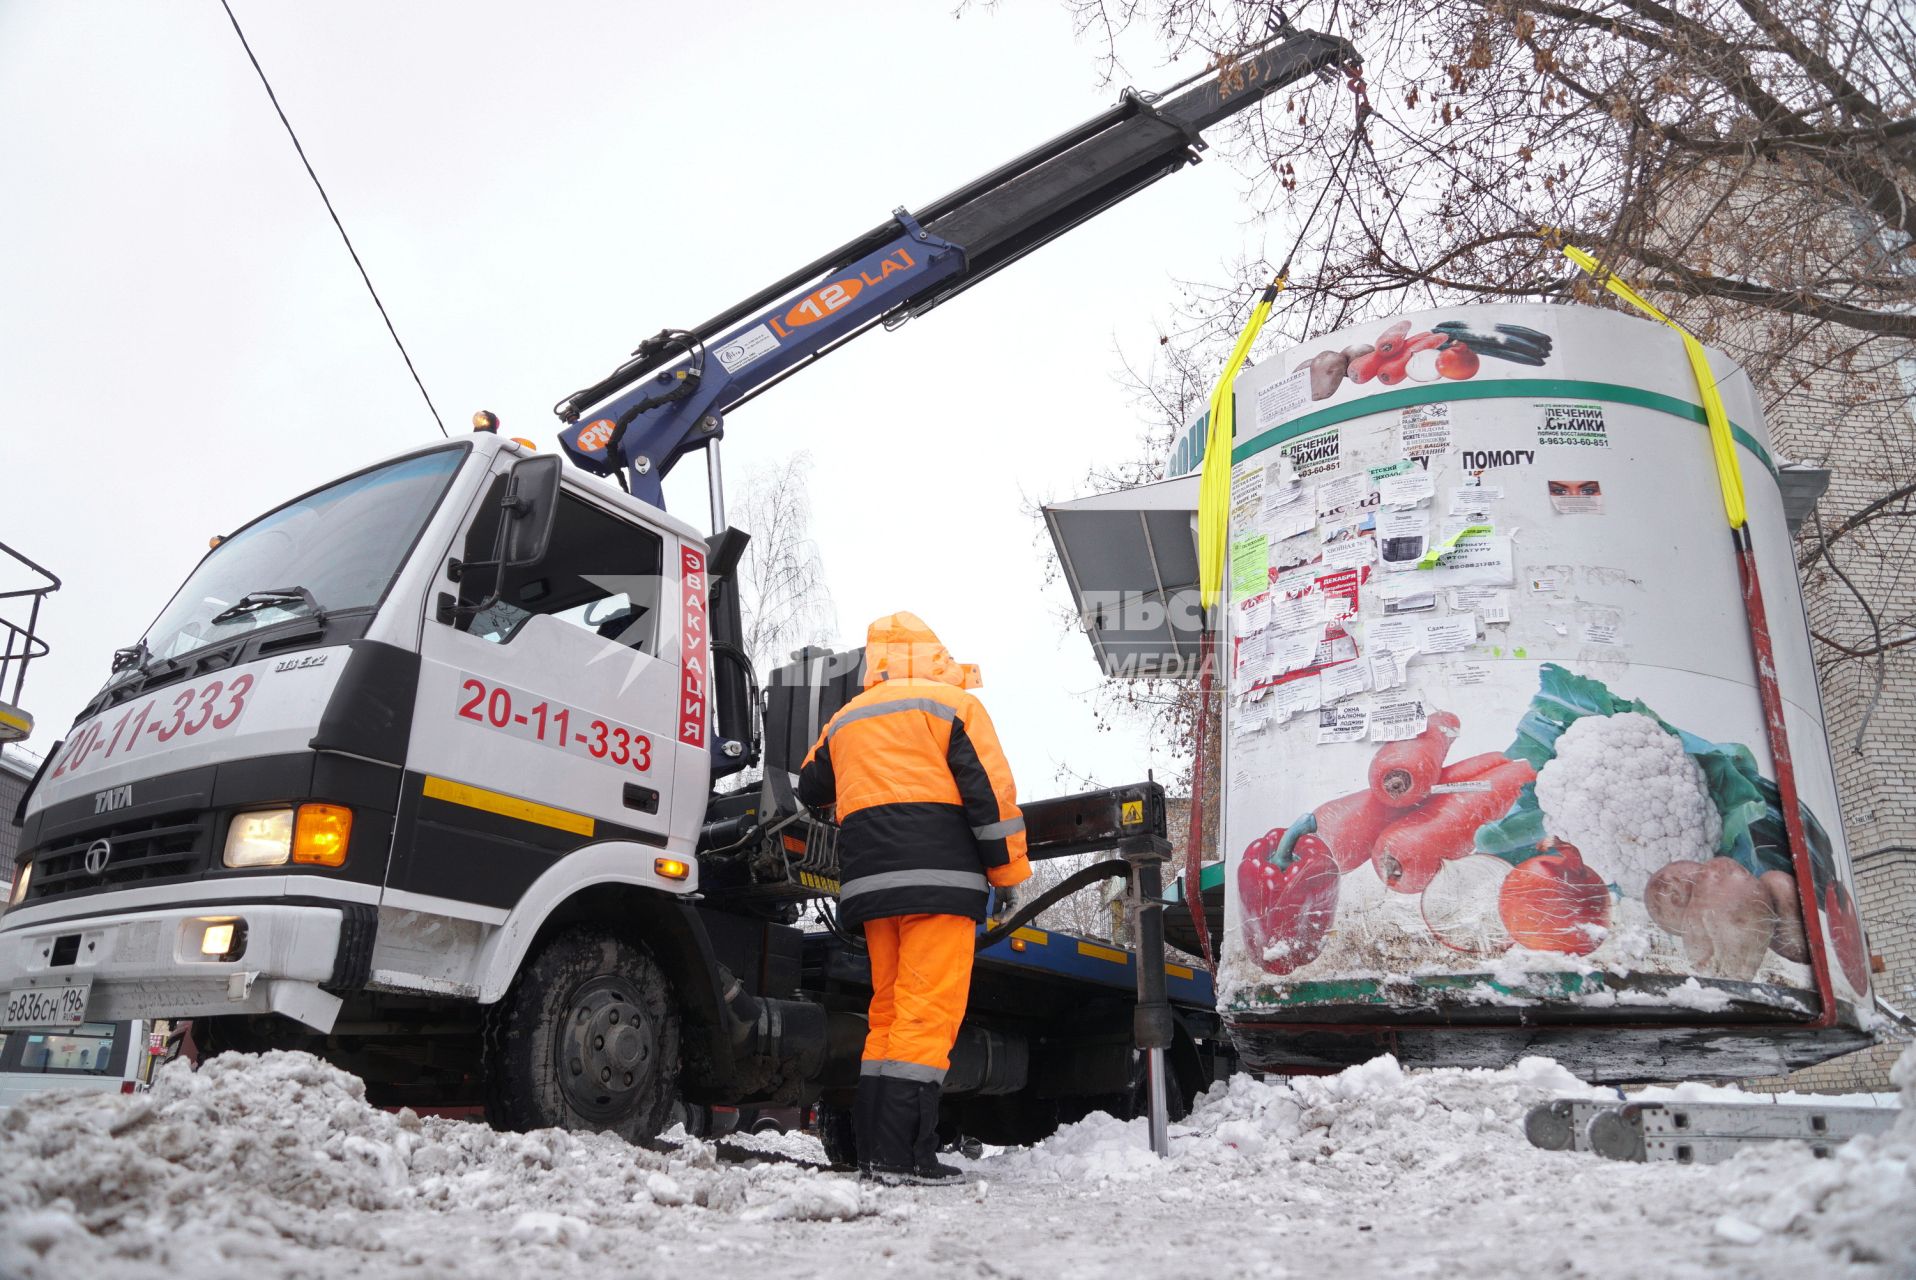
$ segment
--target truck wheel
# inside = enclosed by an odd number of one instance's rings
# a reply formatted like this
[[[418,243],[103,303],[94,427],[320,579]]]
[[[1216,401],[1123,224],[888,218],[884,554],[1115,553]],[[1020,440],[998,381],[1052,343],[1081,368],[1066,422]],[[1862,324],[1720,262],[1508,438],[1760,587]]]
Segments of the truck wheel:
[[[503,999],[486,1011],[483,1058],[486,1116],[495,1127],[521,1131],[547,1127],[612,1132],[637,1143],[654,1137],[670,1122],[678,1105],[679,1017],[669,981],[649,953],[600,926],[576,926],[553,934],[522,967]]]
[[[851,1170],[857,1168],[857,1140],[851,1109],[822,1103],[817,1106],[816,1131],[830,1166],[836,1170]]]

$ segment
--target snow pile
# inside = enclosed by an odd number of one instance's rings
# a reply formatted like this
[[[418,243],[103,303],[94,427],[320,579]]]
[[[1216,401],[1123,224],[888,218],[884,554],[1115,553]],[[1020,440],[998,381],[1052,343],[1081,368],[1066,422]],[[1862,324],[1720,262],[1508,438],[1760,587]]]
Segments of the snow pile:
[[[302,1054],[217,1058],[196,1074],[175,1064],[148,1096],[60,1095],[27,1102],[0,1120],[0,1275],[12,1280],[180,1274],[203,1280],[370,1276],[417,1280],[726,1273],[826,1280],[884,1272],[904,1276],[1455,1276],[1493,1280],[1620,1275],[1675,1280],[1707,1275],[1900,1279],[1916,1273],[1916,1050],[1896,1068],[1906,1107],[1893,1132],[1850,1142],[1824,1161],[1794,1143],[1749,1151],[1722,1165],[1635,1164],[1530,1147],[1521,1130],[1527,1108],[1558,1096],[1603,1096],[1546,1059],[1528,1059],[1509,1069],[1407,1072],[1388,1056],[1330,1077],[1258,1081],[1245,1076],[1216,1087],[1173,1133],[1168,1162],[1148,1155],[1144,1123],[1094,1116],[1035,1146],[963,1163],[975,1181],[964,1189],[873,1188],[819,1169],[817,1142],[803,1135],[742,1135],[657,1153],[601,1136],[548,1131],[523,1135],[367,1107],[359,1081]]]
[[[1298,1176],[1296,1165],[1354,1166],[1371,1163],[1440,1173],[1480,1162],[1486,1153],[1529,1148],[1520,1128],[1529,1106],[1560,1096],[1615,1096],[1584,1084],[1550,1059],[1530,1058],[1507,1070],[1443,1070],[1410,1074],[1389,1054],[1332,1076],[1263,1081],[1240,1075],[1209,1092],[1186,1122],[1172,1127],[1172,1168],[1227,1180]],[[1064,1129],[1039,1146],[1004,1157],[1008,1164],[1076,1180],[1115,1181],[1163,1176],[1164,1168],[1146,1149],[1142,1119],[1126,1123],[1101,1114]]]
[[[1916,1045],[1909,1047],[1892,1069],[1891,1078],[1901,1089],[1901,1114],[1888,1134],[1852,1138],[1827,1159],[1802,1162],[1799,1152],[1765,1151],[1735,1160],[1728,1199],[1750,1201],[1747,1224],[1760,1230],[1784,1235],[1811,1236],[1844,1259],[1891,1264],[1893,1274],[1916,1275]]]
[[[1214,1242],[1228,1250],[1233,1237],[1296,1229],[1299,1217],[1420,1242],[1411,1251],[1423,1264],[1448,1257],[1441,1274],[1607,1274],[1604,1260],[1627,1261],[1632,1275],[1686,1274],[1696,1265],[1743,1274],[1793,1274],[1792,1269],[1833,1260],[1861,1265],[1858,1275],[1916,1276],[1916,1053],[1913,1047],[1896,1068],[1904,1110],[1891,1133],[1850,1141],[1827,1160],[1794,1143],[1754,1149],[1716,1167],[1621,1163],[1586,1153],[1540,1151],[1523,1137],[1522,1119],[1531,1106],[1559,1097],[1617,1098],[1615,1091],[1585,1085],[1551,1060],[1532,1058],[1506,1070],[1447,1069],[1407,1074],[1389,1055],[1332,1076],[1260,1081],[1242,1075],[1210,1091],[1183,1125],[1173,1125],[1171,1159],[1159,1164],[1146,1151],[1145,1123],[1096,1115],[1029,1149],[986,1163],[1010,1174],[1125,1191],[1128,1183],[1175,1200],[1180,1186],[1200,1187],[1203,1204],[1228,1207]]]
[[[382,1255],[389,1266],[424,1265],[428,1273],[467,1274],[474,1257],[490,1257],[507,1273],[537,1268],[511,1265],[516,1255],[557,1245],[588,1263],[612,1248],[602,1229],[658,1228],[674,1217],[716,1210],[729,1221],[853,1218],[873,1211],[874,1197],[854,1181],[788,1162],[722,1167],[712,1146],[692,1141],[668,1154],[637,1148],[610,1136],[552,1131],[500,1134],[478,1124],[388,1113],[367,1105],[360,1080],[303,1053],[272,1053],[256,1059],[222,1055],[195,1072],[182,1062],[167,1067],[147,1095],[47,1095],[24,1102],[0,1120],[0,1275],[12,1277],[94,1275],[137,1262],[161,1262],[195,1276],[278,1274],[284,1246]],[[438,1220],[430,1234],[418,1229],[422,1209]]]

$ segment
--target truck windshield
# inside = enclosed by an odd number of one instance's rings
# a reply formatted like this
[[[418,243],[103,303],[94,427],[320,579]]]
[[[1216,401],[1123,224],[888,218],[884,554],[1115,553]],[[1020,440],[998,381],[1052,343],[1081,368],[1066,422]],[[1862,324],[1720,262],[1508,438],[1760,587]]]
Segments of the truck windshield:
[[[304,496],[248,524],[217,547],[200,564],[144,636],[150,660],[164,660],[296,617],[374,607],[379,603],[465,454],[462,449],[443,449],[359,474]]]

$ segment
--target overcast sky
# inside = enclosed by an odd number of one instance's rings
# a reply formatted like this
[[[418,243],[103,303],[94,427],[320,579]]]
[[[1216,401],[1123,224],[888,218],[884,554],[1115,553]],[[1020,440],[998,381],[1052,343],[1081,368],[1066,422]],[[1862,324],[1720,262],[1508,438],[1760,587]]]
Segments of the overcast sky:
[[[551,449],[554,400],[610,370],[646,334],[702,320],[890,213],[925,202],[1109,105],[1116,93],[1058,5],[1032,0],[952,16],[952,4],[288,4],[233,0],[241,20],[451,429],[482,407]],[[203,552],[208,538],[321,481],[438,434],[216,0],[161,5],[4,0],[0,13],[0,537],[65,577],[45,619],[55,654],[34,668],[25,699],[45,750]],[[1098,679],[1086,640],[1050,620],[1063,588],[1043,586],[1044,537],[1025,500],[1075,495],[1086,467],[1134,455],[1140,423],[1115,380],[1117,346],[1146,357],[1178,277],[1220,277],[1254,231],[1228,165],[1209,162],[1175,176],[899,333],[874,332],[741,411],[728,425],[729,462],[812,454],[816,535],[849,643],[875,614],[912,608],[985,673],[985,693],[1027,794],[1054,793],[1060,765],[1112,784],[1169,766],[1172,745],[1095,730],[1089,699]],[[702,466],[678,472],[674,509],[705,528]],[[1128,78],[1161,88],[1197,68],[1164,66],[1140,44]]]

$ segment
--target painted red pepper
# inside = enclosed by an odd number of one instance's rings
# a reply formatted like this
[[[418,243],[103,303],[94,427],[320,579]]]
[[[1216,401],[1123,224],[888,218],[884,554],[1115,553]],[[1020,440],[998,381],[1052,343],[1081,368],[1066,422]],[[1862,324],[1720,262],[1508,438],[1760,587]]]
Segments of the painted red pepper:
[[[1414,738],[1384,744],[1374,754],[1368,776],[1371,791],[1383,804],[1399,809],[1410,808],[1429,797],[1432,786],[1440,780],[1446,756],[1460,729],[1459,718],[1450,712],[1434,711],[1428,715],[1426,729]]]
[[[1523,786],[1536,778],[1536,770],[1524,760],[1507,761],[1474,779],[1491,784],[1484,790],[1447,793],[1433,798],[1389,826],[1378,836],[1373,852],[1373,864],[1389,889],[1406,893],[1422,893],[1443,863],[1473,853],[1476,829],[1507,814]]]
[[[1315,834],[1303,834],[1293,841],[1291,861],[1280,868],[1267,853],[1252,853],[1259,843],[1255,840],[1238,867],[1238,882],[1247,946],[1260,967],[1274,975],[1287,974],[1315,959],[1321,952],[1335,912],[1341,875],[1326,843]]]

